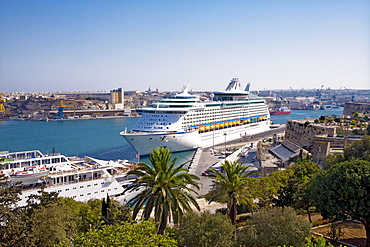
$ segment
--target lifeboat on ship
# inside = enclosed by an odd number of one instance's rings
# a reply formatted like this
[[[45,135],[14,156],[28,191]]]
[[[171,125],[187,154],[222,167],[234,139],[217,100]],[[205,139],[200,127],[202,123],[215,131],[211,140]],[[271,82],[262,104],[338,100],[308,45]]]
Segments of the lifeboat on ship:
[[[22,170],[18,170],[16,171],[12,170],[12,172],[10,175],[12,182],[21,182],[24,184],[30,184],[40,182],[41,177],[43,177],[49,174],[49,170],[46,169],[46,167],[42,167],[30,166],[31,167],[27,167]]]

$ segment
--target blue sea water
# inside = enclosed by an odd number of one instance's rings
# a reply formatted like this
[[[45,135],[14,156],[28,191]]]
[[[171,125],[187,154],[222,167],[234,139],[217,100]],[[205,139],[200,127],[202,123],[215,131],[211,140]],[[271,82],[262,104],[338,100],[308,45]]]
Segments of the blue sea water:
[[[278,124],[282,124],[287,123],[285,122],[289,120],[308,119],[317,119],[321,116],[335,115],[340,117],[343,113],[343,107],[338,107],[340,108],[334,108],[326,110],[292,110],[291,114],[285,115],[271,115],[271,121],[274,123]]]
[[[118,134],[126,128],[130,130],[139,118],[129,118],[94,119],[84,120],[67,120],[43,122],[27,121],[0,121],[0,151],[8,151],[12,152],[32,150],[39,150],[44,153],[50,153],[54,151],[69,156],[91,156],[99,159],[110,160],[125,159],[136,162],[138,161],[135,150]],[[293,111],[288,115],[279,115],[271,116],[271,120],[275,123],[284,123],[288,120],[295,119],[318,118],[322,115],[326,116],[330,114],[341,115],[344,108],[336,108],[329,110],[307,110]],[[175,156],[179,158],[178,163],[184,163],[192,157],[193,152],[175,153]],[[147,162],[146,158],[139,161]]]

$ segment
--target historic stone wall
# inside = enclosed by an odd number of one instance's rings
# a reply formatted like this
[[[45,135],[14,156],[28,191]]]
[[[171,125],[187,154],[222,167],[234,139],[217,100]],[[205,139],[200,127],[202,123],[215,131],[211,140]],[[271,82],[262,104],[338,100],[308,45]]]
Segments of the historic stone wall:
[[[314,141],[313,147],[311,152],[312,152],[313,161],[318,164],[322,166],[324,163],[325,157],[330,153],[332,153],[333,149],[342,151],[347,145],[351,145],[354,141],[357,141],[361,139],[361,136],[349,136],[351,137],[343,136],[336,136],[332,137],[324,136],[315,136]]]
[[[336,133],[336,127],[330,126],[324,126],[317,124],[312,124],[314,123],[307,124],[306,121],[293,120],[289,120],[286,124],[285,139],[286,139],[302,147],[307,150],[311,151],[313,146],[315,136],[319,135],[334,136]]]
[[[343,111],[343,115],[346,116],[350,116],[355,112],[361,113],[370,112],[370,103],[352,102],[348,102],[350,103],[345,103]]]

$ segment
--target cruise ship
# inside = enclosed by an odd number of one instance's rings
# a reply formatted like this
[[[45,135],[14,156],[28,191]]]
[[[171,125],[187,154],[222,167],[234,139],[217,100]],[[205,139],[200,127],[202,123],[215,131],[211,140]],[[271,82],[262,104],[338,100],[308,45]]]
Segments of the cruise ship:
[[[113,197],[123,204],[137,193],[124,193],[125,188],[132,186],[132,182],[134,177],[126,175],[128,170],[132,169],[136,165],[123,160],[115,161],[104,161],[88,157],[83,158],[75,157],[69,157],[59,154],[44,154],[37,150],[20,152],[10,152],[4,151],[0,153],[0,175],[6,179],[11,184],[15,184],[22,188],[22,194],[18,203],[19,206],[25,206],[30,195],[35,194],[42,188],[47,192],[56,192],[62,197],[68,197],[73,198],[78,201],[87,201],[91,199],[101,199],[107,196]]]
[[[183,90],[172,97],[164,98],[145,107],[137,111],[141,116],[131,131],[126,130],[120,133],[133,148],[137,151],[138,155],[147,156],[152,149],[159,147],[167,147],[173,152],[193,150],[202,147],[208,147],[265,131],[270,129],[270,115],[265,100],[249,92],[249,83],[243,91],[239,78],[233,78],[224,91],[214,92],[212,101],[201,101],[200,96],[189,94],[189,84],[185,86]]]

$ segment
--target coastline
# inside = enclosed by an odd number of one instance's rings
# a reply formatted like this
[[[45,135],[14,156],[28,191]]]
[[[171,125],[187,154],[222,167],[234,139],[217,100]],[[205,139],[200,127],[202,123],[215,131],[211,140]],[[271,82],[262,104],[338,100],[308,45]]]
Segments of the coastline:
[[[73,118],[57,119],[53,119],[51,118],[46,120],[42,119],[38,119],[22,118],[0,118],[0,121],[25,121],[40,122],[59,121],[63,121],[72,120],[70,121],[77,120],[90,120],[103,119],[107,119],[132,118],[139,117],[137,116],[129,115],[131,116],[107,116],[99,117],[101,116],[93,117],[89,117]]]

